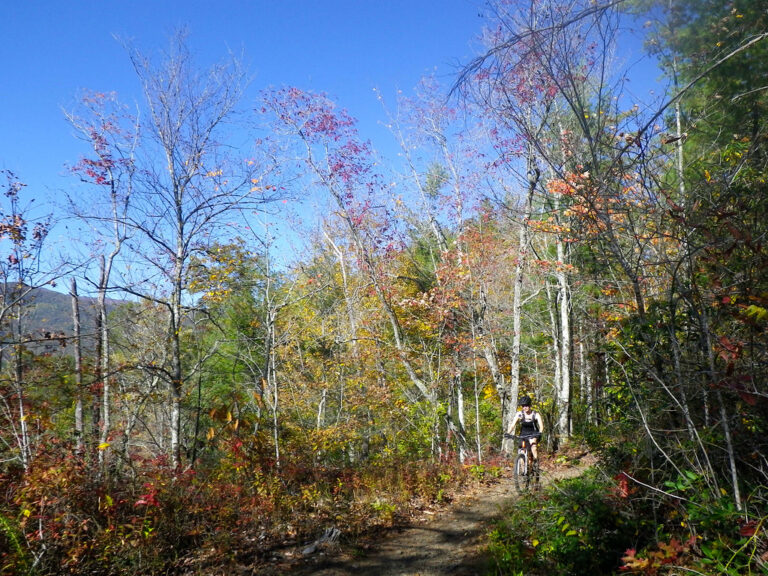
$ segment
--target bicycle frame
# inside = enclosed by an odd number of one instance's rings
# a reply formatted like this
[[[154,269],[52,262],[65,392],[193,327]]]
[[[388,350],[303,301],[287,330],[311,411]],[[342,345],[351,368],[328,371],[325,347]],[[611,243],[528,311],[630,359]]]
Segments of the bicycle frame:
[[[526,492],[532,484],[537,488],[539,483],[539,474],[538,463],[533,457],[530,440],[533,436],[525,436],[523,437],[515,436],[519,443],[514,465],[514,480],[516,488],[520,493]]]
[[[531,447],[531,443],[527,437],[520,438],[518,450],[518,455],[523,455],[525,459],[525,472],[527,475],[528,467],[528,463],[533,460],[533,456]]]

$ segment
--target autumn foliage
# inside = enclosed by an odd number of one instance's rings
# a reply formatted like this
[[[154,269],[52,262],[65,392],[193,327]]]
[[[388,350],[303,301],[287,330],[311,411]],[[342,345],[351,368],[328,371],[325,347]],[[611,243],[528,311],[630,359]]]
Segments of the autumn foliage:
[[[646,13],[652,48],[673,82],[662,103],[634,101],[608,65],[627,15],[617,3],[497,2],[483,39],[486,52],[467,66],[451,92],[429,78],[391,110],[383,94],[377,94],[399,150],[397,160],[383,159],[351,113],[325,93],[291,87],[264,90],[240,117],[243,74],[235,60],[207,75],[195,75],[183,37],[159,70],[131,51],[150,114],[129,114],[113,93],[87,93],[68,119],[83,142],[83,158],[70,167],[79,187],[70,199],[71,220],[89,231],[87,257],[54,263],[46,251],[54,225],[25,202],[27,191],[17,175],[4,171],[0,229],[0,574],[177,574],[229,572],[271,566],[287,571],[325,530],[339,529],[343,546],[407,521],[421,510],[443,504],[469,483],[494,481],[505,464],[503,436],[521,394],[531,395],[546,425],[541,454],[549,466],[566,466],[589,453],[600,460],[587,474],[521,501],[490,531],[489,548],[500,573],[626,574],[755,574],[766,570],[768,287],[765,91],[751,71],[765,68],[764,15],[748,2],[684,2],[654,7]],[[35,295],[65,277],[94,288],[100,311],[78,326],[87,303],[71,288],[72,330],[40,333]],[[229,142],[223,126],[245,116],[254,147],[244,151]],[[277,214],[302,246],[292,254],[275,236]],[[304,228],[309,208],[318,220]]]

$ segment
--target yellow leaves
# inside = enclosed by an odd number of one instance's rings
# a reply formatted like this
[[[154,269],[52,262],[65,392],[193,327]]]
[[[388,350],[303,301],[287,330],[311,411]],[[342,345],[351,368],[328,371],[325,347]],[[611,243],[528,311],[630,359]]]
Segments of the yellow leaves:
[[[704,172],[705,179],[708,184],[711,180],[711,175],[709,171],[705,169]]]
[[[569,537],[578,535],[578,531],[573,529],[570,524],[566,520],[564,517],[560,517],[557,522],[560,527],[561,532],[565,533],[565,535]]]
[[[108,442],[103,442],[98,445],[98,450],[103,451],[110,447],[110,443]]]
[[[758,306],[753,304],[748,306],[746,310],[747,316],[761,322],[765,321],[768,316],[768,309]]]
[[[114,506],[114,502],[112,497],[107,493],[103,498],[99,498],[98,506],[100,511],[104,511]]]
[[[308,503],[315,503],[319,500],[320,496],[320,492],[318,487],[313,485],[302,487],[301,492],[301,499]]]
[[[24,509],[22,513],[25,517],[29,518],[31,514],[31,511],[28,509]]]
[[[211,178],[218,177],[223,175],[223,170],[220,169],[216,170],[210,171],[205,174],[205,176]]]

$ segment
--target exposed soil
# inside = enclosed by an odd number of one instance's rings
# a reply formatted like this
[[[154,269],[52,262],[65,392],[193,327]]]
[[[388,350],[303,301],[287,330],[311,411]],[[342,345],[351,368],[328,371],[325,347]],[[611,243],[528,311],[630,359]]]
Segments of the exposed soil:
[[[502,514],[504,508],[518,497],[509,468],[496,480],[455,496],[452,502],[443,508],[426,512],[408,525],[394,528],[352,548],[336,544],[318,546],[316,551],[302,558],[301,549],[286,553],[286,559],[276,560],[274,566],[264,566],[255,573],[264,575],[283,574],[327,576],[436,576],[440,575],[469,576],[488,574],[491,567],[485,555],[485,536],[491,523]],[[551,458],[542,463],[542,484],[559,479],[577,476],[595,460],[585,453],[571,457],[566,463],[556,464]]]

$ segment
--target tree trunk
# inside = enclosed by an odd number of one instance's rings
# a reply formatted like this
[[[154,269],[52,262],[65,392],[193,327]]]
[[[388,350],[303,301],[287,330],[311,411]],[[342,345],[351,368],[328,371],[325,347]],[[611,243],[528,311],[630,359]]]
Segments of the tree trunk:
[[[533,210],[533,199],[540,173],[536,167],[532,149],[530,145],[527,158],[528,176],[528,188],[522,216],[520,224],[518,254],[516,261],[514,276],[513,309],[513,340],[510,355],[511,366],[509,391],[506,396],[507,406],[502,407],[502,412],[504,416],[502,424],[504,432],[508,429],[516,409],[520,385],[520,356],[522,332],[522,298],[524,275],[530,242],[529,225]],[[502,445],[504,453],[509,453],[514,450],[512,440],[506,438]]]
[[[463,464],[466,458],[466,437],[465,416],[464,399],[462,386],[461,371],[459,364],[460,360],[458,352],[454,349],[454,369],[453,388],[456,401],[456,425],[455,429],[459,460]]]
[[[23,355],[24,347],[22,343],[22,315],[23,313],[21,304],[15,305],[15,312],[16,324],[15,328],[14,361],[14,385],[17,397],[18,407],[19,431],[17,438],[23,469],[27,471],[31,462],[31,447],[30,443],[28,415],[26,411],[25,396],[25,388],[23,380]]]
[[[556,276],[558,284],[558,294],[557,301],[559,305],[560,340],[559,344],[560,366],[561,372],[560,385],[558,389],[558,430],[562,438],[569,438],[571,433],[570,427],[571,397],[571,357],[570,292],[565,268],[566,258],[563,240],[558,236],[557,243],[557,265]]]
[[[72,306],[73,336],[74,351],[76,395],[75,402],[75,424],[74,428],[75,444],[76,453],[80,456],[84,451],[83,403],[82,369],[81,342],[81,328],[79,302],[76,279],[72,277],[70,291]]]
[[[99,463],[103,466],[107,456],[111,423],[110,418],[110,407],[109,338],[108,323],[106,303],[106,290],[112,261],[111,257],[108,264],[102,255],[101,260],[101,269],[98,296],[99,334],[100,344],[99,348],[100,356],[98,360],[102,386],[101,403],[101,426],[99,442]]]
[[[170,414],[170,453],[172,467],[177,470],[181,463],[181,403],[183,379],[180,336],[181,322],[181,287],[180,272],[177,278],[177,286],[171,299],[170,322],[171,357]]]
[[[558,307],[559,303],[557,300],[559,294],[553,294],[551,281],[546,281],[546,288],[550,320],[551,346],[551,352],[554,364],[554,370],[552,386],[553,392],[553,396],[559,405],[559,392],[562,388],[562,360],[560,340],[562,336],[560,332],[561,327],[559,322]]]

